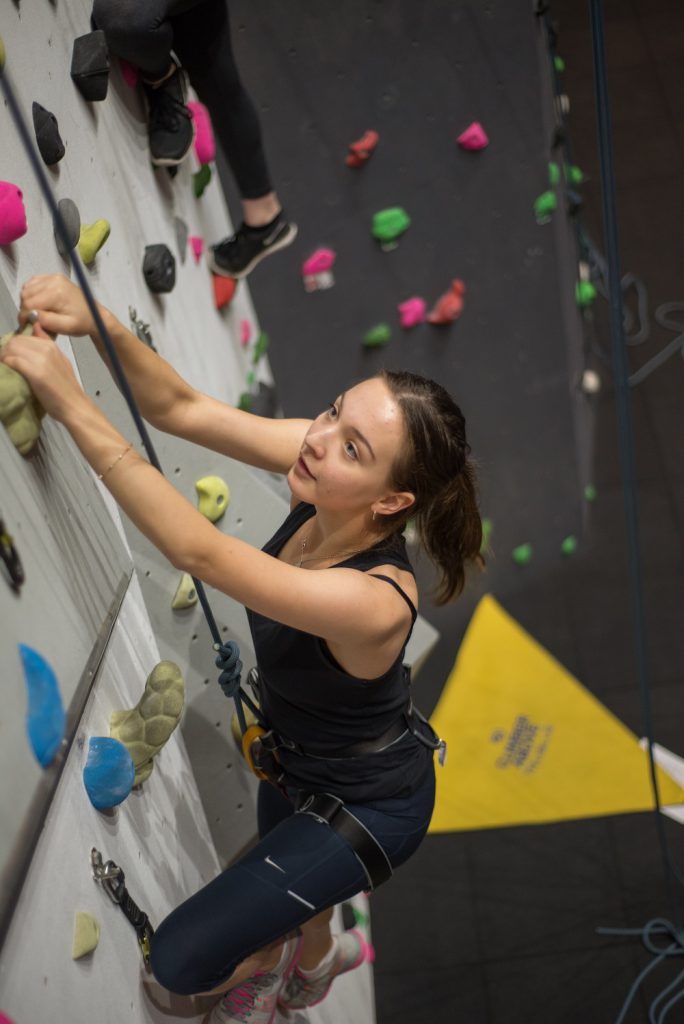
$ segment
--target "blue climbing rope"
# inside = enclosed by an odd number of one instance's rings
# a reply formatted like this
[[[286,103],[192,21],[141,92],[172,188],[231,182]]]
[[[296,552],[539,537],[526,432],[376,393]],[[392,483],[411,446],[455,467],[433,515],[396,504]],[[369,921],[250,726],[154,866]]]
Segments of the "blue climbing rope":
[[[103,321],[79,256],[76,249],[71,249],[69,235],[40,159],[18,104],[5,67],[0,67],[0,87],[44,198],[52,214],[55,227],[65,251],[69,254],[71,264],[111,363],[116,379],[136,426],[150,463],[163,475],[163,470],[115,348]],[[243,704],[246,704],[259,722],[263,721],[259,709],[241,687],[242,663],[239,659],[239,646],[233,641],[223,642],[202,582],[193,576],[194,585],[213,640],[213,649],[217,652],[216,665],[222,670],[218,680],[225,694],[233,699],[241,731],[245,733],[246,723]]]

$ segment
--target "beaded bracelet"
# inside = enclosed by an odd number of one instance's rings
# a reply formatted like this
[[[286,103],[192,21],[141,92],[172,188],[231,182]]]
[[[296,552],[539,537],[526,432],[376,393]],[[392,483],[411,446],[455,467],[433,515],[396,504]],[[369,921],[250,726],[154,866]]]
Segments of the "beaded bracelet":
[[[116,464],[124,458],[124,457],[133,446],[131,442],[127,446],[114,460],[105,470],[104,472],[98,475],[98,480],[103,480],[104,478]]]

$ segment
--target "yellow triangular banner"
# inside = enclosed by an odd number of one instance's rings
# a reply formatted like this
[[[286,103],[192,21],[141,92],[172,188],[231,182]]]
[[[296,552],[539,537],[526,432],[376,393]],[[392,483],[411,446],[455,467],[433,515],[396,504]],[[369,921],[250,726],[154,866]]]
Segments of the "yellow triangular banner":
[[[430,829],[431,833],[541,823],[646,810],[653,807],[646,753],[639,748],[637,737],[503,610],[494,598],[486,594],[478,604],[431,722],[448,744],[447,765],[437,769],[437,802]],[[661,770],[657,770],[662,804],[683,802],[684,791]]]

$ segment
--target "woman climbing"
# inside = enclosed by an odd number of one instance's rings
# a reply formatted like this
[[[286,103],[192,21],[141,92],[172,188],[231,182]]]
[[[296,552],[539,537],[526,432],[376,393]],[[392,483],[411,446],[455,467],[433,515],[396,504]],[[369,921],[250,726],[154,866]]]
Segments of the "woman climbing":
[[[262,551],[217,530],[177,490],[134,450],[81,388],[68,361],[47,333],[92,337],[104,359],[104,349],[81,291],[61,275],[30,278],[21,291],[20,323],[35,322],[34,335],[13,337],[0,358],[25,376],[48,414],[62,423],[127,515],[174,565],[233,597],[247,607],[259,672],[259,698],[275,754],[276,785],[262,780],[258,797],[259,844],[163,920],[153,937],[151,963],[158,982],[178,994],[215,993],[221,996],[209,1018],[212,1024],[271,1024],[278,1005],[291,1009],[320,1003],[336,976],[361,964],[368,953],[361,935],[353,930],[332,937],[330,922],[334,905],[383,881],[416,850],[428,828],[434,801],[434,733],[412,706],[402,656],[416,618],[417,589],[402,533],[409,517],[441,575],[437,599],[442,604],[460,593],[467,563],[480,561],[481,527],[463,415],[443,387],[414,374],[383,371],[340,394],[315,420],[259,418],[196,392],[161,358],[101,307],[102,316],[144,417],[157,428],[254,466],[286,474],[292,494],[291,513]]]

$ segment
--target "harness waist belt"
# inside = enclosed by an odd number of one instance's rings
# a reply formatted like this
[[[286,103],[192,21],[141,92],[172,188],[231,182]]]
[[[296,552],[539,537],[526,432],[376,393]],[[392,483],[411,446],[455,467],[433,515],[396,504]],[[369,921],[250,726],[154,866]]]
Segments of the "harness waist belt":
[[[409,704],[402,716],[396,721],[380,736],[369,740],[352,743],[341,749],[322,754],[316,754],[275,730],[270,730],[261,737],[262,744],[272,752],[282,749],[304,756],[325,760],[340,760],[382,751],[404,735],[410,730],[414,729],[413,715],[415,710]]]

